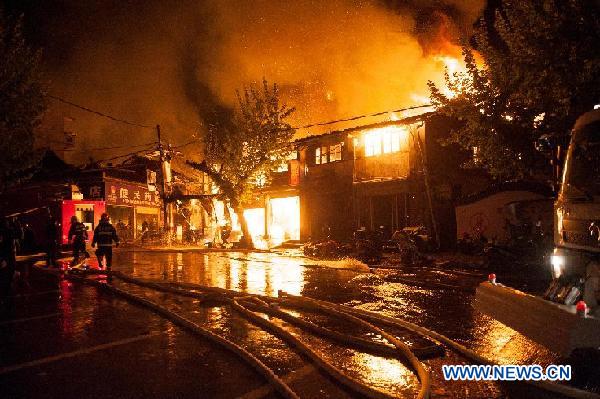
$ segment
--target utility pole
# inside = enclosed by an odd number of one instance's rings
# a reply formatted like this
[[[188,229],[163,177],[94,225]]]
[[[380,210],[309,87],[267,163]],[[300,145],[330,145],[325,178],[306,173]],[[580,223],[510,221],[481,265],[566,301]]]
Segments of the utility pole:
[[[413,130],[409,129],[411,135],[416,143],[419,154],[420,161],[423,173],[425,189],[428,202],[430,217],[431,221],[437,249],[439,249],[440,245],[440,240],[439,233],[435,216],[433,208],[429,176],[427,165],[426,157],[422,142],[418,132],[413,132]]]
[[[170,165],[168,165],[170,156],[164,149],[161,139],[161,134],[160,125],[157,124],[156,127],[158,142],[158,149],[160,154],[160,158],[162,179],[162,197],[164,217],[163,223],[163,227],[165,231],[170,233],[170,221],[171,219],[169,202],[168,204],[167,199],[169,193],[170,173]]]

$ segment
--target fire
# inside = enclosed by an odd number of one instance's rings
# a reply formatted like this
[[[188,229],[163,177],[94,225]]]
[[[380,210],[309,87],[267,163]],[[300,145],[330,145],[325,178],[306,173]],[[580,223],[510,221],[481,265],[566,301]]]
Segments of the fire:
[[[455,55],[445,54],[439,54],[433,57],[433,59],[439,66],[442,72],[447,72],[449,78],[452,83],[460,86],[459,81],[467,72],[466,64],[464,62],[460,57],[461,51],[460,47],[449,44],[446,50]],[[443,74],[440,74],[436,80],[432,79],[445,96],[451,99],[456,97],[458,93],[451,90],[446,84]],[[479,68],[484,68],[485,64],[483,59],[479,53],[475,51],[473,51],[476,66]],[[418,95],[414,95],[415,100],[419,99]]]
[[[466,66],[463,61],[459,59],[449,55],[438,55],[433,58],[435,59],[439,64],[443,66],[443,70],[448,74],[450,80],[454,83],[458,80],[458,75],[466,72]],[[447,86],[445,81],[438,83],[438,87],[442,90],[442,92],[446,97],[451,98],[456,97],[458,93],[454,92]]]
[[[452,72],[459,69],[460,49],[455,45],[459,36],[467,37],[485,2],[481,0],[399,1],[357,1],[351,0],[274,2],[225,0],[209,2],[176,2],[168,7],[147,7],[136,16],[146,26],[169,26],[169,36],[159,30],[140,30],[126,25],[127,17],[114,23],[117,31],[127,32],[129,40],[119,40],[119,35],[102,35],[94,39],[94,46],[83,45],[83,37],[63,35],[64,45],[74,51],[68,62],[60,64],[50,75],[65,95],[79,103],[144,122],[159,121],[174,143],[186,142],[197,126],[205,127],[214,105],[232,107],[237,104],[236,90],[254,82],[259,84],[263,77],[279,85],[283,101],[298,109],[289,122],[296,126],[380,112],[428,102],[428,79],[443,85],[443,67],[447,64]],[[72,131],[82,133],[78,138],[72,162],[87,162],[90,155],[86,148],[106,146],[105,139],[123,146],[137,144],[131,139],[139,133],[124,126],[116,130],[112,121],[75,111]],[[91,154],[98,160],[120,153],[110,151]],[[355,121],[329,127],[336,129],[356,125]],[[378,122],[377,118],[363,118],[360,123]],[[75,7],[74,12],[86,12],[85,7]],[[90,95],[98,88],[103,96]],[[100,135],[91,132],[115,132]],[[89,59],[103,61],[90,64]],[[180,51],[183,42],[187,51]],[[84,87],[73,82],[84,82]]]
[[[247,7],[231,9],[227,2],[218,2],[219,29],[227,39],[212,51],[218,53],[210,58],[225,62],[225,67],[202,72],[208,82],[208,86],[224,103],[235,103],[235,90],[250,82],[259,81],[264,76],[279,84],[283,101],[298,108],[289,122],[296,127],[316,122],[341,119],[409,106],[428,103],[428,79],[443,84],[444,67],[448,64],[451,73],[460,69],[460,46],[456,45],[461,29],[456,18],[446,17],[442,11],[430,15],[433,19],[425,32],[416,28],[418,11],[395,12],[396,7],[387,7],[379,2],[361,2],[361,7],[355,7],[356,2],[345,0],[326,2],[288,2],[285,7],[274,6],[269,2],[259,2]],[[330,126],[334,129],[349,127],[356,123],[351,121]],[[361,123],[379,122],[382,118],[369,117],[361,119]],[[315,129],[310,132],[303,130],[298,132],[298,137],[320,132]],[[419,100],[414,102],[412,92]]]
[[[464,64],[462,64],[460,60],[451,56],[445,55],[439,55],[434,57],[434,61],[435,60],[442,63],[450,76],[454,76],[455,73],[460,72],[465,72]]]
[[[298,240],[300,237],[300,210],[299,197],[295,196],[294,197],[278,198],[269,199],[270,205],[270,214],[269,233],[271,241],[279,243],[289,240]]]
[[[408,144],[408,133],[405,127],[399,126],[391,126],[382,128],[372,129],[365,132],[362,137],[365,149],[365,157],[374,156],[382,154],[392,153],[401,151],[407,148]]]
[[[253,208],[244,210],[244,216],[248,225],[249,230],[257,247],[266,248],[270,246],[275,246],[285,241],[300,239],[300,200],[298,196],[278,198],[272,198],[268,200],[267,212],[264,208]]]
[[[244,209],[244,216],[247,223],[250,234],[254,237],[258,238],[262,238],[265,234],[265,213],[263,208],[254,208],[250,209]]]
[[[411,93],[411,95],[410,96],[413,101],[418,104],[428,104],[430,101],[429,97],[427,97],[427,96],[415,93]]]

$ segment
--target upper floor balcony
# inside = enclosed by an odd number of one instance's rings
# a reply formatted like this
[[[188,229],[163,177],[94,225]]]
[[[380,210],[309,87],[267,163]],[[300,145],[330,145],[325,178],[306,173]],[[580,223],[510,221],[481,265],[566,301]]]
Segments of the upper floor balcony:
[[[408,178],[410,173],[410,151],[395,152],[397,153],[383,154],[375,156],[356,159],[354,163],[354,182],[373,181],[404,179]]]

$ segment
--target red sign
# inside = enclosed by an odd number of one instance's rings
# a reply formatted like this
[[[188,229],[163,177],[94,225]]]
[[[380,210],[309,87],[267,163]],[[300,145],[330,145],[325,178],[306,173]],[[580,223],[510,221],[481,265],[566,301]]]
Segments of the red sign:
[[[114,205],[123,205],[130,206],[137,205],[155,207],[159,207],[161,204],[160,194],[156,191],[150,192],[146,186],[142,186],[132,185],[109,181],[105,186],[105,199],[107,204]]]

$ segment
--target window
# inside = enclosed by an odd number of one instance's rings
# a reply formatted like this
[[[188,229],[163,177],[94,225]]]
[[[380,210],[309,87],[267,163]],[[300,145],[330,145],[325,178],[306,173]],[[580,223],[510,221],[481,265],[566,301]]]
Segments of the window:
[[[330,149],[326,146],[324,146],[316,148],[315,153],[315,163],[316,165],[329,163],[328,162],[328,149]]]
[[[329,148],[329,162],[341,161],[342,159],[342,143],[337,143],[339,144],[331,145]]]
[[[289,162],[293,160],[297,160],[298,156],[298,154],[297,150],[293,150],[286,156],[284,161],[278,166],[275,168],[275,172],[287,172],[289,169]],[[275,157],[272,157],[273,160],[275,160]]]
[[[373,132],[369,132],[365,134],[365,156],[369,157],[370,156],[375,156],[381,154],[381,148],[380,137]]]
[[[406,144],[407,137],[406,132],[402,127],[388,127],[386,128],[374,129],[364,133],[365,152],[365,156],[369,157],[378,155],[398,152],[401,150],[402,144]]]
[[[321,164],[324,164],[328,162],[328,148],[327,146],[323,146],[322,148],[321,146]]]

